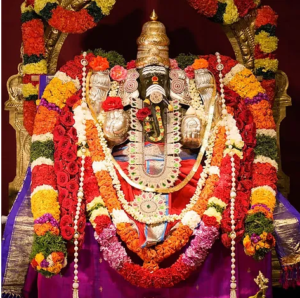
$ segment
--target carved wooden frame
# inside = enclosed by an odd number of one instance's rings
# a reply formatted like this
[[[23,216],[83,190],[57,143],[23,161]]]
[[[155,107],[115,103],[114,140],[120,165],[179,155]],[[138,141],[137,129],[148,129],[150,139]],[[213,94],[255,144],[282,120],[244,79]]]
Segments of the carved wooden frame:
[[[16,131],[17,156],[16,175],[14,179],[9,185],[10,206],[11,207],[16,195],[21,187],[29,162],[30,148],[31,140],[23,125],[23,101],[21,88],[22,80],[22,64],[18,65],[18,74],[10,77],[7,82],[7,86],[9,98],[5,103],[5,110],[9,111],[9,122]],[[255,49],[254,38],[255,34],[254,29],[254,22],[257,11],[254,11],[233,25],[226,26],[222,26],[233,48],[237,61],[254,71],[254,47]],[[287,196],[289,192],[289,177],[283,173],[282,169],[280,151],[280,126],[281,122],[286,116],[286,107],[291,105],[291,98],[287,94],[288,83],[289,84],[287,75],[283,72],[279,70],[276,74],[276,94],[273,109],[274,116],[277,128],[277,143],[279,156],[278,187],[282,194]],[[55,74],[57,67],[57,63],[60,52],[68,34],[62,33],[48,25],[46,26],[45,37],[48,67],[48,74]],[[77,10],[81,8],[89,2],[89,0],[62,0],[61,5],[71,10]],[[273,273],[273,285],[279,285],[280,267],[275,251],[274,250],[272,259]]]

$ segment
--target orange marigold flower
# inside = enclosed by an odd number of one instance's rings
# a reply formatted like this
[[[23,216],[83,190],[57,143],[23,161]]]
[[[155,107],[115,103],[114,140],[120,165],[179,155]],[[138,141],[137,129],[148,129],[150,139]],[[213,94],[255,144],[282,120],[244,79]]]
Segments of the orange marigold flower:
[[[207,60],[202,58],[198,59],[195,59],[193,64],[192,66],[195,70],[200,69],[208,68],[208,64],[209,65]]]
[[[94,58],[93,59],[89,64],[92,69],[96,71],[104,71],[109,68],[109,61],[108,63],[107,58],[104,58],[100,56],[98,56]]]

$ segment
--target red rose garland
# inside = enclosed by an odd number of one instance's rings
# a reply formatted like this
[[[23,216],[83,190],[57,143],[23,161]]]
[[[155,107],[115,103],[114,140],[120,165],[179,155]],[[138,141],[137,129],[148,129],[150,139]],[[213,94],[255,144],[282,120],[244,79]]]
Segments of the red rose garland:
[[[81,165],[81,159],[77,159],[77,136],[76,129],[73,127],[74,123],[73,114],[67,105],[62,110],[57,124],[53,132],[55,148],[54,161],[54,167],[56,175],[58,188],[59,200],[61,208],[61,215],[62,217],[60,223],[61,234],[64,239],[68,241],[74,238],[74,220],[77,202],[77,193],[79,186],[79,168]],[[80,233],[79,242],[79,247],[82,245],[84,237],[84,231],[86,219],[85,218],[85,205],[83,201],[81,208],[80,217],[78,221],[78,232]],[[67,249],[71,254],[73,251],[73,246],[70,242]]]

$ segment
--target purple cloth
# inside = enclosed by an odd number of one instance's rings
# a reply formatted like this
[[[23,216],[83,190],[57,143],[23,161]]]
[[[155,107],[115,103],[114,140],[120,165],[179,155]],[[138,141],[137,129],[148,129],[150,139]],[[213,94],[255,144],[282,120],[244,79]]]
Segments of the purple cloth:
[[[24,199],[25,199],[26,195],[26,194],[30,196],[31,173],[31,169],[32,168],[28,167],[21,189],[18,194],[10,212],[7,219],[4,232],[2,238],[2,242],[1,246],[2,250],[1,255],[1,262],[2,260],[1,267],[1,280],[3,284],[3,279],[5,274],[11,242],[12,234],[14,228],[15,220]]]
[[[223,246],[220,241],[216,242],[212,250],[203,265],[185,281],[172,288],[162,289],[144,289],[133,286],[122,278],[117,272],[110,268],[107,262],[103,260],[99,250],[99,246],[94,238],[92,226],[88,225],[86,228],[86,235],[83,247],[79,254],[79,279],[80,283],[79,292],[79,298],[91,298],[95,297],[112,298],[142,298],[146,297],[165,298],[197,298],[229,298],[230,264],[230,251]],[[70,263],[64,270],[61,276],[56,276],[49,279],[37,274],[30,266],[24,289],[24,298],[51,298],[55,297],[72,298],[72,286],[74,263]],[[257,292],[258,288],[253,279],[258,276],[259,270],[271,281],[271,255],[269,254],[260,263],[245,255],[241,242],[239,243],[236,250],[237,256],[237,272],[238,290],[237,294],[238,298],[247,298]],[[270,281],[267,298],[272,298]]]

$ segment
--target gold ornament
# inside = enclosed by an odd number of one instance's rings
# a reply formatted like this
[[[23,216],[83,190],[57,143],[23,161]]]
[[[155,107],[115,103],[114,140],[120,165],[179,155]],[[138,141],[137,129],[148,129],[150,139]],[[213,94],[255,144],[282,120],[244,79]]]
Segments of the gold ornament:
[[[141,35],[137,40],[138,50],[136,64],[136,68],[142,68],[146,66],[153,65],[158,65],[166,67],[169,67],[169,46],[170,42],[167,36],[165,27],[162,23],[157,21],[158,17],[154,10],[149,18],[152,20],[144,24]]]

